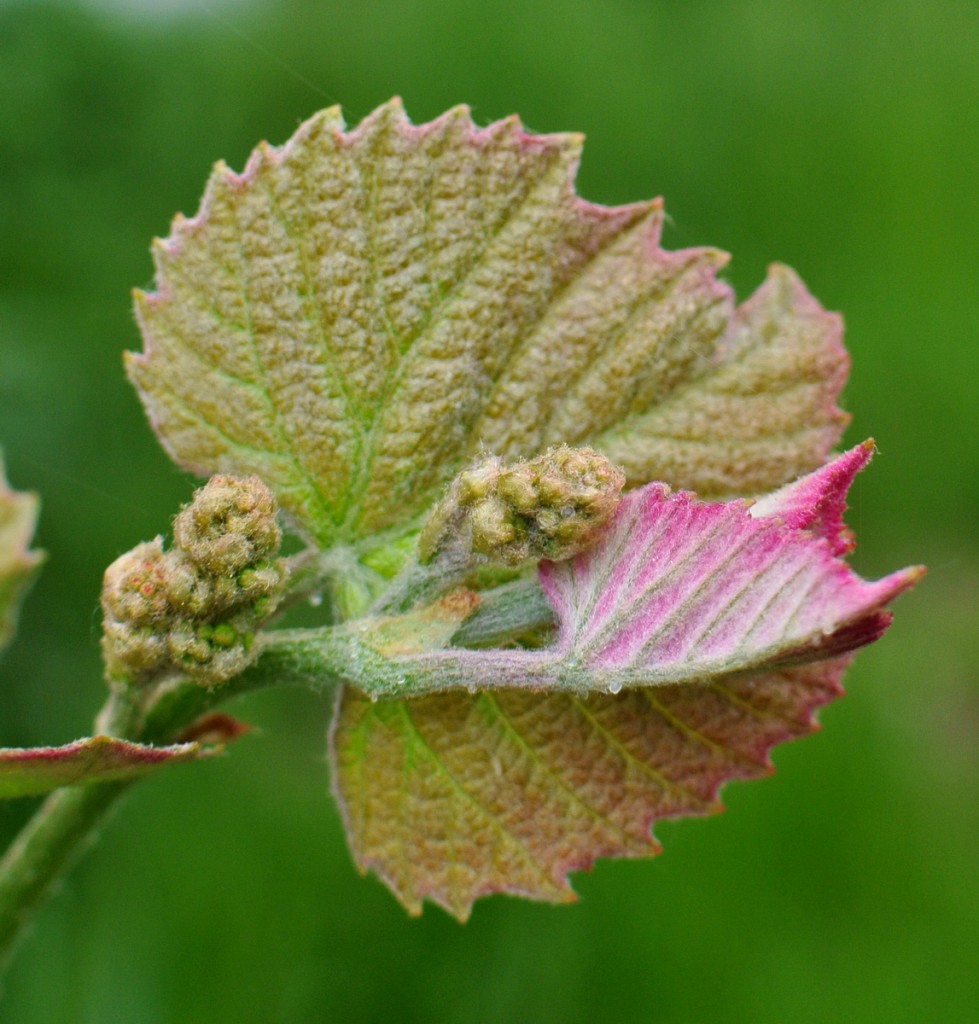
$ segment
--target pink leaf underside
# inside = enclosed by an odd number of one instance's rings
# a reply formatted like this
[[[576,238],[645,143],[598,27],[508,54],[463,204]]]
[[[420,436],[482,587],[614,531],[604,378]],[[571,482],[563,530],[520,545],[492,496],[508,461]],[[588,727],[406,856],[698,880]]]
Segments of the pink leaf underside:
[[[665,485],[654,483],[627,494],[599,543],[569,562],[541,564],[540,579],[559,619],[556,655],[577,660],[592,670],[635,670],[640,685],[647,669],[655,673],[644,682],[697,678],[843,653],[878,638],[888,620],[882,609],[921,576],[918,568],[904,569],[875,582],[862,581],[837,555],[851,545],[842,521],[845,493],[856,472],[869,459],[870,447],[862,444],[828,465],[751,507],[746,502],[704,503],[688,492],[672,493]]]
[[[0,749],[0,798],[5,799],[43,794],[57,788],[70,785],[124,780],[144,775],[166,765],[200,758],[207,753],[198,743],[185,743],[164,747],[154,747],[105,736],[95,736],[58,747]]]
[[[866,466],[873,454],[875,444],[869,439],[813,472],[756,501],[749,510],[755,518],[767,517],[780,519],[788,526],[808,531],[827,540],[834,555],[845,555],[853,549],[856,540],[844,523],[845,497],[856,474]]]
[[[476,668],[484,656],[504,677],[504,688],[376,704],[348,689],[341,695],[331,738],[335,788],[358,865],[375,870],[412,911],[428,898],[464,919],[476,897],[501,890],[556,902],[574,898],[566,873],[589,866],[599,856],[647,856],[659,851],[649,829],[657,818],[714,812],[723,781],[769,772],[768,750],[776,743],[813,730],[812,712],[840,693],[839,680],[849,651],[878,637],[890,620],[883,606],[920,577],[921,569],[906,569],[871,584],[860,579],[836,555],[849,545],[842,519],[846,489],[872,450],[864,444],[800,481],[755,504],[700,502],[654,483],[627,495],[599,544],[571,561],[541,565],[541,581],[559,617],[556,643],[546,652],[432,652],[425,660],[455,659]],[[549,664],[598,682],[599,693],[529,693],[526,680]]]

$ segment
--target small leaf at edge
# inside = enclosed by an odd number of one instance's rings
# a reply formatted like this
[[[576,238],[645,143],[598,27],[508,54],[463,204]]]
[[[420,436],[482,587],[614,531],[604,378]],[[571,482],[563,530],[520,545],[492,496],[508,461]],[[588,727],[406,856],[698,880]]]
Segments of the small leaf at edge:
[[[38,510],[38,498],[32,494],[13,491],[6,481],[2,453],[0,451],[0,652],[7,645],[15,632],[20,604],[44,561],[44,552],[28,549],[34,532]]]
[[[152,772],[165,765],[194,760],[206,756],[210,751],[195,742],[162,747],[149,746],[106,736],[95,736],[58,747],[0,749],[0,800],[42,794],[64,786],[133,779]]]

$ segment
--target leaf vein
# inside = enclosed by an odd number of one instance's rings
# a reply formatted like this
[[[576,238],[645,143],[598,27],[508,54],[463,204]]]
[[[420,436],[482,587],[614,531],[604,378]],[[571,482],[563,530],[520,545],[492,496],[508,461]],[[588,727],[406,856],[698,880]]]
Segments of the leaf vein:
[[[572,699],[597,732],[606,737],[610,745],[620,752],[624,759],[638,766],[641,772],[649,776],[663,787],[689,799],[694,804],[700,806],[709,806],[709,801],[705,801],[700,795],[681,783],[668,777],[657,769],[649,762],[637,757],[615,734],[600,723],[579,697],[573,695]]]
[[[671,725],[694,742],[710,750],[748,766],[754,771],[764,766],[764,762],[759,762],[749,757],[737,749],[713,740],[681,718],[671,712],[653,696],[649,689],[645,688],[640,690],[644,699]]]
[[[517,203],[509,208],[492,231],[488,233],[486,242],[476,253],[457,281],[449,290],[424,326],[409,343],[389,372],[377,406],[377,410],[388,409],[394,406],[398,394],[409,372],[413,369],[418,356],[419,345],[437,324],[447,317],[459,295],[471,281],[477,271],[483,264],[494,243],[527,205],[535,198],[540,187],[549,183],[551,174],[550,168]],[[372,466],[376,453],[377,442],[383,426],[383,417],[375,417],[368,432],[366,443],[367,458],[363,461],[366,467]],[[362,475],[358,486],[350,488],[350,498],[346,507],[347,512],[354,508],[359,511],[370,477],[369,469]]]
[[[418,744],[427,754],[455,791],[465,798],[490,824],[497,832],[501,834],[517,847],[527,862],[552,886],[553,881],[546,870],[533,855],[523,840],[509,829],[487,805],[468,789],[426,739],[412,717],[408,708],[409,701],[398,701],[397,705],[400,709],[407,726]]]
[[[570,798],[570,802],[578,805],[592,819],[617,833],[627,841],[626,845],[635,841],[635,837],[628,832],[624,827],[610,818],[600,810],[587,802],[572,786],[567,783],[556,768],[545,760],[534,746],[527,741],[502,709],[496,696],[488,691],[483,691],[480,695],[480,699],[489,706],[509,734],[524,750],[533,762],[537,764],[554,783]]]
[[[238,279],[240,283],[243,304],[246,316],[247,328],[246,336],[249,340],[251,353],[260,379],[265,383],[265,393],[273,413],[272,423],[291,461],[307,485],[308,491],[320,507],[320,511],[328,519],[336,523],[334,512],[322,491],[318,482],[300,458],[283,425],[283,419],[269,385],[269,376],[265,368],[253,325],[251,298],[249,290],[248,260],[239,241],[237,248],[239,263]]]

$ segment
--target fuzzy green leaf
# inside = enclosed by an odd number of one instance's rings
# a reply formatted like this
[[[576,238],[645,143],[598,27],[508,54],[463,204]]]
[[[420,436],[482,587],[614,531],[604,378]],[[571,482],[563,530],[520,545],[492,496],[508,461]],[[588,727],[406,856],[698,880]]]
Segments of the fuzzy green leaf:
[[[534,455],[550,444],[594,444],[627,469],[632,484],[660,478],[707,495],[768,489],[819,464],[839,435],[843,419],[834,402],[847,371],[838,318],[823,312],[790,271],[778,267],[754,298],[735,310],[730,290],[714,276],[728,257],[712,248],[666,252],[658,245],[663,212],[659,200],[609,209],[582,201],[573,191],[583,138],[573,134],[530,136],[515,117],[478,129],[463,106],[426,125],[412,126],[398,101],[391,101],[347,133],[336,107],[313,117],[280,150],[261,145],[240,175],[218,164],[194,219],[176,218],[168,239],[154,243],[158,290],[135,297],[146,350],[127,365],[159,437],[179,464],[194,471],[261,475],[302,532],[322,547],[411,530],[465,460],[484,449],[507,458]]]
[[[0,749],[0,800],[43,794],[54,789],[69,785],[128,780],[147,774],[169,764],[198,759],[208,753],[207,749],[195,742],[163,747],[149,746],[105,736],[95,736],[58,747]]]
[[[15,632],[20,604],[37,574],[44,559],[43,552],[29,550],[38,512],[38,498],[32,494],[16,492],[9,487],[5,477],[2,454],[0,452],[0,652],[6,646]]]

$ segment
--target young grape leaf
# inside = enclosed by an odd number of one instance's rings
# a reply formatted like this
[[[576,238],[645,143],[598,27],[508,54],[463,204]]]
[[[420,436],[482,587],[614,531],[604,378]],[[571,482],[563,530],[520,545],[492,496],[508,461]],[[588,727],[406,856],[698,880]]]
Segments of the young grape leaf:
[[[540,564],[540,580],[558,618],[555,643],[544,651],[442,651],[355,660],[370,667],[372,695],[388,674],[407,693],[421,681],[442,688],[479,688],[479,696],[448,694],[386,704],[347,690],[340,699],[331,738],[335,788],[358,865],[376,870],[408,908],[417,911],[426,896],[463,919],[477,896],[505,890],[544,899],[571,899],[566,872],[588,866],[598,856],[634,856],[658,852],[648,829],[656,818],[710,811],[721,782],[765,772],[769,746],[812,729],[811,712],[839,692],[840,656],[879,637],[891,619],[882,607],[921,577],[921,569],[905,569],[873,584],[862,581],[836,555],[851,543],[841,520],[846,490],[873,447],[863,445],[752,507],[742,501],[707,503],[652,483],[625,496],[608,528],[592,548],[565,562]]]
[[[503,892],[559,903],[576,899],[566,873],[589,868],[596,858],[652,856],[660,850],[649,829],[658,818],[712,813],[720,809],[716,794],[723,781],[767,775],[773,768],[766,755],[772,745],[813,731],[812,711],[837,696],[846,658],[705,686],[691,684],[624,691],[618,695],[538,694],[517,690],[446,694],[412,700],[373,703],[349,687],[342,691],[330,738],[334,786],[354,858],[362,871],[373,869],[411,913],[419,913],[426,897],[465,921],[475,898]]]
[[[7,645],[15,631],[20,604],[33,581],[44,559],[43,552],[28,549],[34,532],[38,508],[38,500],[35,495],[13,491],[6,482],[2,454],[0,452],[0,652]]]
[[[632,485],[658,478],[709,495],[766,490],[820,464],[846,421],[834,402],[848,370],[837,317],[823,312],[790,271],[777,267],[755,296],[735,310],[730,289],[714,276],[728,257],[712,248],[666,252],[658,246],[663,211],[658,201],[608,208],[585,202],[573,193],[582,140],[574,134],[530,136],[515,117],[478,129],[462,106],[425,125],[413,126],[395,99],[346,133],[337,107],[313,117],[279,150],[262,144],[239,176],[218,164],[194,219],[175,218],[169,238],[154,243],[158,290],[135,297],[146,352],[128,357],[128,369],[160,438],[179,465],[201,473],[260,474],[302,532],[321,546],[361,542],[359,549],[413,527],[466,459],[483,449],[505,457],[533,456],[552,443],[593,443],[626,468]]]
[[[59,747],[0,749],[0,800],[42,794],[63,786],[125,780],[141,776],[169,764],[199,759],[208,753],[208,749],[195,742],[162,747],[149,746],[106,736],[94,736]]]

